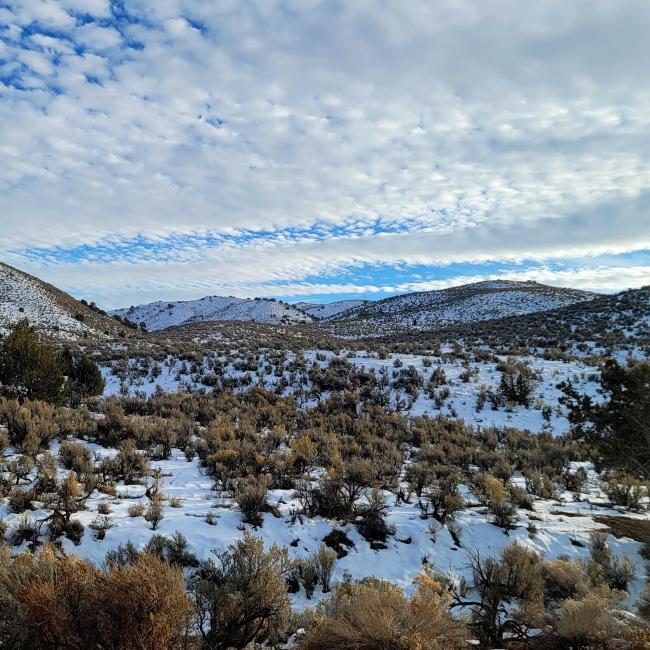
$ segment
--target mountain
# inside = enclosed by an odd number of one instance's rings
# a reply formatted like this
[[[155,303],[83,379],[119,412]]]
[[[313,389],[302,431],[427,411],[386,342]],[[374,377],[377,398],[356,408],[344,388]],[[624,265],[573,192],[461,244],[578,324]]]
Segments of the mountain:
[[[614,348],[634,353],[635,349],[644,348],[650,352],[650,285],[609,295],[597,295],[593,299],[546,311],[512,316],[493,320],[452,324],[429,332],[413,332],[404,334],[399,338],[406,342],[436,338],[440,341],[462,339],[466,345],[483,344],[493,347],[528,348],[536,349],[553,348],[589,353],[599,354]]]
[[[312,318],[296,307],[270,299],[244,299],[232,297],[209,296],[198,300],[169,302],[162,301],[114,310],[109,313],[122,317],[139,324],[144,322],[149,330],[154,331],[197,321],[252,321],[271,324],[290,323],[305,323],[312,322]]]
[[[533,282],[504,281],[479,282],[441,290],[406,294],[367,303],[326,319],[325,327],[332,333],[345,336],[377,336],[414,330],[419,331],[458,322],[475,322],[549,310],[592,299],[598,294],[577,290],[554,287]]]
[[[0,262],[0,333],[6,333],[18,322],[25,318],[41,332],[60,338],[72,340],[90,336],[113,337],[128,333],[128,328],[92,306],[76,300],[68,294],[37,278],[4,263]]]
[[[355,308],[362,306],[371,302],[367,300],[343,300],[330,303],[314,303],[300,302],[293,305],[309,315],[319,320],[331,318],[349,310]]]

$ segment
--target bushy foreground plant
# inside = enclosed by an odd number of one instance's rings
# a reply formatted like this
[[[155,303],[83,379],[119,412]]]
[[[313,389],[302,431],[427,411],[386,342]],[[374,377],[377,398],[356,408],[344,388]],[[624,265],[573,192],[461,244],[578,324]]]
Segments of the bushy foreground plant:
[[[262,541],[246,533],[243,539],[236,541],[228,551],[215,554],[215,559],[202,563],[193,580],[198,626],[206,648],[225,650],[229,648],[244,648],[251,642],[278,638],[286,631],[291,609],[285,582],[290,566],[287,549],[274,545],[265,553]]]
[[[464,625],[452,617],[449,607],[451,601],[442,584],[429,573],[425,571],[414,580],[415,594],[408,598],[402,589],[388,582],[370,578],[358,582],[347,580],[338,585],[331,597],[318,608],[313,623],[299,643],[300,650],[338,650],[345,648],[360,650],[374,650],[381,648],[396,650],[411,650],[415,648],[423,650],[452,650],[466,647],[466,633]]]
[[[35,554],[25,553],[12,557],[6,549],[0,549],[0,646],[18,650],[108,648],[119,650],[140,650],[181,648],[180,643],[190,619],[191,601],[185,591],[181,572],[152,555],[142,555],[132,564],[124,566],[112,565],[103,570],[86,561],[57,554],[48,546]]]

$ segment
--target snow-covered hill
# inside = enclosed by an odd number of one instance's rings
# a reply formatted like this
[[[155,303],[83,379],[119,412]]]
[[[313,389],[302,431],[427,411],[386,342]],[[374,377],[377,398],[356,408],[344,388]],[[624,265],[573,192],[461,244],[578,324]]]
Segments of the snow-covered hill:
[[[395,332],[428,329],[435,326],[460,322],[475,322],[554,309],[595,298],[596,294],[577,290],[553,287],[533,282],[491,281],[465,285],[437,291],[406,294],[364,304],[327,319],[329,327],[333,332],[344,335],[378,335]]]
[[[331,318],[349,310],[362,306],[371,302],[366,300],[343,300],[330,303],[314,303],[300,302],[295,304],[295,306],[314,318],[321,320]]]
[[[60,338],[73,339],[90,336],[117,336],[125,329],[120,323],[72,297],[53,286],[15,268],[0,262],[0,333],[5,333],[15,326],[19,321],[25,318],[40,331]]]
[[[283,323],[300,323],[311,322],[312,318],[296,307],[270,299],[244,299],[232,297],[209,296],[201,299],[189,301],[165,302],[161,301],[112,311],[111,313],[128,319],[139,324],[144,322],[149,330],[159,330],[191,322],[206,321],[228,321],[237,320],[276,324]]]
[[[463,340],[466,345],[480,343],[495,347],[508,346],[538,348],[559,346],[577,353],[591,353],[600,354],[615,349],[633,354],[640,348],[650,349],[650,285],[610,295],[599,295],[590,300],[542,312],[523,314],[493,320],[457,323],[436,329],[435,336],[447,340]],[[405,340],[416,339],[421,336],[416,332],[402,335]]]

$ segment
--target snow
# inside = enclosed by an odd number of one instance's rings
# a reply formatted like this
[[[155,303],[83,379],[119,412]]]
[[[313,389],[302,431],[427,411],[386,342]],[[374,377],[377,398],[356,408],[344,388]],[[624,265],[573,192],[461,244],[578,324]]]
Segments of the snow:
[[[42,282],[0,262],[0,333],[9,331],[21,320],[27,318],[31,324],[42,330],[59,332],[72,337],[91,330],[61,307],[47,290]]]
[[[342,313],[369,303],[371,301],[363,300],[344,300],[321,304],[301,302],[294,305],[306,313],[318,319],[327,319],[342,314]]]
[[[385,335],[389,332],[407,329],[425,329],[431,326],[459,322],[472,322],[525,314],[554,309],[594,298],[595,294],[574,290],[551,287],[532,282],[489,281],[460,286],[444,290],[406,294],[374,302],[368,302],[360,306],[330,317],[334,330],[344,332],[346,326],[358,326],[360,335]]]
[[[333,583],[348,572],[355,578],[374,576],[392,581],[410,591],[412,580],[427,562],[456,579],[469,576],[469,554],[478,549],[483,557],[498,554],[503,547],[515,541],[542,554],[549,560],[565,554],[574,559],[589,557],[590,531],[604,528],[592,518],[600,514],[621,514],[598,504],[600,489],[591,481],[580,496],[581,501],[535,500],[535,512],[518,511],[517,527],[507,535],[492,524],[482,508],[473,506],[458,513],[457,522],[460,531],[461,547],[455,545],[447,528],[442,528],[433,540],[427,529],[432,519],[422,520],[417,502],[396,504],[394,494],[384,492],[389,504],[387,523],[395,525],[395,535],[387,540],[387,549],[374,551],[352,523],[345,524],[320,517],[301,517],[292,522],[291,513],[299,508],[291,490],[274,490],[269,493],[269,502],[277,506],[280,516],[264,513],[262,527],[254,529],[241,523],[240,513],[230,499],[212,491],[212,482],[200,473],[197,460],[188,461],[180,450],[174,449],[169,460],[151,462],[152,466],[161,470],[164,476],[162,490],[165,498],[177,497],[182,500],[181,508],[173,508],[164,502],[164,518],[154,532],[142,517],[129,517],[128,507],[140,501],[147,504],[143,485],[119,485],[117,498],[95,492],[86,503],[87,509],[73,516],[87,527],[79,545],[63,538],[63,549],[98,563],[103,562],[107,552],[128,541],[142,549],[155,532],[169,536],[179,530],[187,539],[191,550],[200,560],[209,558],[213,550],[223,551],[247,530],[263,539],[267,548],[274,543],[287,547],[291,558],[302,558],[317,551],[324,537],[334,528],[342,529],[354,543],[347,556],[337,561],[333,575]],[[645,572],[640,543],[625,538],[617,539],[610,535],[607,542],[614,554],[628,554],[637,567],[637,573],[629,588],[628,607],[633,608],[644,586]],[[96,540],[89,525],[97,515],[97,507],[101,502],[110,505],[112,526],[102,541]],[[292,596],[293,606],[298,609],[314,605],[324,596],[319,589],[309,601],[302,590]],[[0,516],[11,525],[20,520],[21,515],[9,513],[5,504],[0,506]],[[114,455],[115,451],[84,442],[100,457]],[[528,535],[527,527],[532,514],[539,532],[533,538]],[[558,514],[558,510],[580,512],[581,516],[574,517]],[[204,518],[210,512],[216,517],[216,525],[210,525]],[[36,518],[47,513],[38,510],[30,514]],[[580,542],[582,546],[575,545],[571,540]],[[58,451],[55,443],[51,451]],[[16,553],[23,547],[14,547]]]
[[[284,303],[266,299],[244,299],[231,297],[210,296],[192,301],[165,302],[161,301],[112,311],[111,314],[126,318],[138,324],[144,322],[149,330],[158,330],[191,322],[229,320],[248,320],[266,323],[278,324],[282,322],[311,322],[311,318],[298,309]]]
[[[423,415],[434,417],[441,415],[465,420],[470,425],[486,427],[493,426],[513,427],[534,432],[548,432],[554,435],[561,435],[569,431],[570,425],[564,409],[558,402],[561,392],[557,387],[560,382],[571,381],[580,392],[598,400],[598,369],[582,361],[554,361],[532,356],[518,358],[538,374],[540,379],[534,386],[530,407],[511,405],[493,410],[489,402],[477,412],[477,399],[482,390],[489,389],[497,392],[501,377],[496,361],[471,363],[477,374],[469,381],[463,382],[460,377],[467,369],[460,360],[423,355],[393,354],[383,359],[374,354],[365,352],[334,354],[321,350],[308,350],[304,354],[308,366],[315,362],[324,367],[336,356],[344,357],[350,363],[366,371],[374,372],[378,378],[386,372],[389,381],[393,382],[393,374],[412,365],[423,381],[412,404],[402,391],[391,390],[391,402],[394,407],[399,397],[403,403],[402,413],[414,416]],[[120,395],[123,391],[151,395],[157,390],[174,392],[183,387],[212,389],[198,382],[187,364],[168,356],[156,372],[142,365],[141,360],[130,358],[127,367],[125,384],[107,365],[101,368],[106,382],[104,396]],[[247,374],[253,384],[273,390],[280,380],[273,369],[264,373],[236,369],[237,355],[224,366],[223,376],[227,378],[241,378]],[[444,371],[450,393],[441,406],[424,389],[437,367]],[[295,385],[290,384],[284,389],[285,394],[292,394],[300,386],[307,389],[312,388],[306,376],[298,372],[295,377]],[[259,368],[267,366],[270,357],[260,352],[257,363]],[[290,364],[295,358],[294,353],[286,353],[284,364]],[[204,371],[209,374],[210,363],[206,356],[203,365]],[[550,407],[550,414],[544,417],[543,406]],[[288,380],[290,373],[285,369],[283,376]],[[397,359],[402,368],[393,367]]]

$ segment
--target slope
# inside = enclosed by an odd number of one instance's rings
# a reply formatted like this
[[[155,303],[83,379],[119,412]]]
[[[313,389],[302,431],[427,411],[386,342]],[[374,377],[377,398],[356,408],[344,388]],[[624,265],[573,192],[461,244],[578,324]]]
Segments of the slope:
[[[499,347],[539,349],[556,348],[579,354],[601,354],[615,349],[632,353],[640,349],[650,350],[650,285],[633,289],[610,295],[600,295],[590,300],[543,312],[517,315],[499,319],[454,324],[428,332],[402,334],[397,340],[404,342],[429,341],[433,338],[439,341],[462,340],[466,345],[483,344],[495,348]]]
[[[333,333],[345,336],[374,336],[424,330],[437,326],[460,322],[475,322],[543,311],[593,299],[597,294],[583,291],[553,287],[533,282],[491,281],[464,285],[443,290],[406,294],[368,303],[325,320],[327,329]]]
[[[129,333],[129,329],[99,310],[79,301],[48,283],[6,264],[0,262],[0,333],[5,333],[21,320],[25,318],[41,332],[60,338],[71,340],[92,336],[107,337],[123,336]]]
[[[154,331],[197,321],[228,321],[232,320],[251,321],[274,324],[287,323],[311,323],[312,318],[296,307],[271,299],[244,299],[232,297],[209,296],[198,300],[188,301],[165,302],[161,301],[112,311],[111,314],[126,318],[138,324],[144,322],[149,330]]]
[[[362,306],[371,302],[367,300],[343,300],[330,303],[314,303],[300,302],[293,305],[309,315],[319,320],[331,318],[339,315],[352,309]]]

